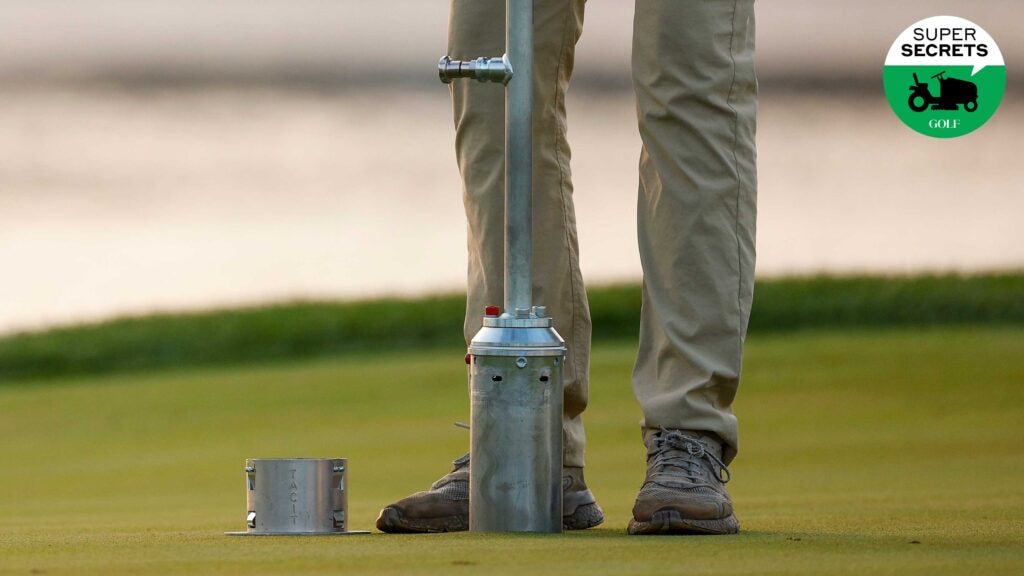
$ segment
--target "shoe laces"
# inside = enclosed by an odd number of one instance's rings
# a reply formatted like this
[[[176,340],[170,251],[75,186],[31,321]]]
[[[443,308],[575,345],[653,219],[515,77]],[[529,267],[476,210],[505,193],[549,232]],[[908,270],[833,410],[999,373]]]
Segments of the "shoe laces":
[[[693,482],[697,482],[701,479],[702,459],[706,459],[712,464],[710,468],[715,478],[724,485],[731,479],[731,474],[724,463],[702,440],[689,437],[676,430],[670,430],[663,427],[654,440],[654,460],[652,464],[652,469],[662,469],[669,466],[682,470],[687,479]]]

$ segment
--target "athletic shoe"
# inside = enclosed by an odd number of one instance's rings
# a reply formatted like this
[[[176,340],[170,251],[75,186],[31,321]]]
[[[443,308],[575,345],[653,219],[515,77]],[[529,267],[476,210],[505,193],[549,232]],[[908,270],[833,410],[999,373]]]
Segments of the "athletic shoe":
[[[684,430],[668,430],[663,428],[659,430],[644,430],[644,442],[647,448],[647,474],[633,508],[633,516],[628,527],[628,534],[731,534],[739,532],[739,524],[734,514],[731,499],[724,485],[730,480],[729,472],[722,460],[722,447],[717,437],[703,433]]]
[[[453,470],[435,482],[429,490],[416,493],[384,508],[377,519],[376,527],[383,532],[396,533],[450,532],[469,530],[469,501],[468,490],[470,463],[468,453],[453,462]],[[563,530],[580,530],[596,526],[604,520],[603,512],[584,482],[583,469],[566,467],[563,471]]]

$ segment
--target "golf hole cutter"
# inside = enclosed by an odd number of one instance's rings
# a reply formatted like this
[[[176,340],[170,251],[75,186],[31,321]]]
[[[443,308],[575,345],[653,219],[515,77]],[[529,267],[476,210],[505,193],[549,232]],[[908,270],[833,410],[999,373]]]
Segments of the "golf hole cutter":
[[[447,55],[439,61],[439,77],[445,84],[459,78],[505,84],[505,196],[504,311],[496,306],[487,306],[481,329],[472,340],[467,355],[470,377],[471,424],[469,500],[470,530],[480,532],[526,532],[559,533],[562,527],[562,455],[563,369],[566,349],[543,306],[533,306],[531,267],[532,254],[533,0],[506,0],[506,54],[499,57],[482,57],[466,61],[451,60]]]

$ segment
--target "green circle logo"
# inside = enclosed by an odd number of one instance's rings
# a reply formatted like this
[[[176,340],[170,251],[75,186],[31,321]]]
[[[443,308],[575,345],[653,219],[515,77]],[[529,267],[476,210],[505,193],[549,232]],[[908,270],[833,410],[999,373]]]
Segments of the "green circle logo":
[[[939,138],[959,137],[978,129],[992,117],[1002,100],[1006,83],[1006,72],[1002,54],[992,37],[976,23],[954,16],[935,16],[917,22],[903,31],[892,45],[886,58],[883,75],[884,90],[890,105],[898,118],[910,128],[924,135]]]

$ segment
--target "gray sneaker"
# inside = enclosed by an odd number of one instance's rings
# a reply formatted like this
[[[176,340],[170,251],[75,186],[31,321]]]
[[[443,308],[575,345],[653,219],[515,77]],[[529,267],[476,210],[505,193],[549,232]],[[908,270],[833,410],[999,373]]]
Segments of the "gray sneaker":
[[[637,497],[628,529],[628,534],[731,534],[739,532],[739,524],[734,514],[730,497],[724,486],[729,480],[729,472],[722,460],[722,446],[717,438],[705,433],[683,430],[644,430],[644,442],[647,448],[647,471],[645,481]]]
[[[429,490],[416,493],[386,507],[381,511],[376,523],[377,530],[390,533],[413,533],[466,531],[469,527],[469,507],[468,486],[470,465],[468,453],[453,462],[453,470],[435,482]],[[583,477],[583,468],[563,468],[563,530],[580,530],[596,526],[604,520],[604,515],[594,496],[586,486]]]

